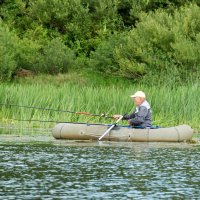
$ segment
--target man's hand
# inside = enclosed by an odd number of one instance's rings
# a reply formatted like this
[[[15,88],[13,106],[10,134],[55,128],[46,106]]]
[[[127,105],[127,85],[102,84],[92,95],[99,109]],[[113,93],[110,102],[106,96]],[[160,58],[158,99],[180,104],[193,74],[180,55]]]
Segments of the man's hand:
[[[130,118],[128,121],[129,126],[130,125],[132,125],[132,120]]]
[[[118,119],[123,115],[115,114],[117,115],[113,115],[113,118],[117,120]]]

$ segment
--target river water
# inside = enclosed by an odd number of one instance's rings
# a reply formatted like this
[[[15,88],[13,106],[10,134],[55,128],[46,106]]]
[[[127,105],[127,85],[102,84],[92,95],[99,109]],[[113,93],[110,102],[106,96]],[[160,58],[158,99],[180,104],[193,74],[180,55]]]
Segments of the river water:
[[[183,143],[128,143],[106,142],[86,142],[55,140],[51,137],[10,137],[0,136],[0,199],[22,199],[26,200],[33,199],[149,199],[200,199],[200,146]]]

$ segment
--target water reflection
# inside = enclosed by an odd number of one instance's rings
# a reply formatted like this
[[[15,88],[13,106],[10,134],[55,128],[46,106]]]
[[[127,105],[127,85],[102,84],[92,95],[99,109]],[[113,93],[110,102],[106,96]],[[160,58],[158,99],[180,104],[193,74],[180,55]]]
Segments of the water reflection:
[[[54,140],[50,137],[45,139],[42,137],[36,142],[25,140],[15,139],[15,142],[7,139],[1,140],[0,145],[0,196],[4,199],[173,199],[196,199],[200,198],[200,165],[199,161],[200,155],[200,147],[181,143],[129,143],[90,142],[86,143]]]

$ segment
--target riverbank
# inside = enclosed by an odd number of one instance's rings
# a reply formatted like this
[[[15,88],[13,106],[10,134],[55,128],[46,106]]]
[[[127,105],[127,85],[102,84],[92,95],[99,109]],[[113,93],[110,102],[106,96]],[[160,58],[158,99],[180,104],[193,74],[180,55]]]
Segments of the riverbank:
[[[198,108],[198,103],[199,99],[198,95],[200,91],[198,84],[185,85],[179,86],[171,86],[167,85],[163,86],[152,86],[137,84],[126,79],[103,77],[96,74],[88,73],[88,74],[72,72],[64,75],[52,76],[41,75],[33,77],[19,78],[11,83],[2,83],[0,86],[0,101],[1,105],[0,114],[0,124],[12,124],[16,126],[46,128],[50,128],[57,122],[61,122],[70,121],[74,122],[105,123],[114,123],[112,119],[81,114],[76,114],[68,112],[60,112],[63,111],[84,112],[101,115],[103,113],[109,116],[119,113],[120,114],[131,112],[135,108],[129,96],[137,90],[142,90],[146,93],[148,101],[151,103],[153,111],[153,124],[164,127],[173,126],[180,124],[189,124],[196,132],[200,132],[199,118],[200,112]],[[10,105],[32,106],[33,108],[10,106]],[[33,107],[50,108],[49,110],[38,109]],[[121,123],[126,125],[126,122]],[[55,111],[51,110],[52,109],[59,111]]]

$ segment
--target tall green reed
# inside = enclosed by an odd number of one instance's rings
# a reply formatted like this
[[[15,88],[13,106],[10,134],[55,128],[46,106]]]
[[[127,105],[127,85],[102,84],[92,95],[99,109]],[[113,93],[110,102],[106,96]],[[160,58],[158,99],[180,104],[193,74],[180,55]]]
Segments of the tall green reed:
[[[87,112],[94,114],[100,114],[105,113],[110,116],[114,114],[123,114],[132,112],[134,109],[133,101],[129,96],[137,90],[142,90],[147,94],[147,99],[151,104],[153,111],[153,121],[154,125],[167,126],[171,126],[179,124],[186,123],[198,130],[200,129],[199,122],[200,109],[198,107],[200,89],[197,85],[181,86],[174,88],[167,86],[151,86],[130,84],[108,85],[101,86],[73,84],[67,83],[58,86],[51,84],[34,84],[30,85],[24,84],[0,84],[0,103],[7,104],[13,104],[65,110]],[[43,120],[64,121],[98,123],[113,123],[113,119],[108,119],[83,115],[78,115],[52,111],[5,106],[0,106],[0,119],[1,123],[8,123],[21,124],[20,120],[30,120],[30,122],[26,122],[25,125],[32,123],[31,124],[36,127],[52,127],[54,123],[45,123],[35,122],[31,120]],[[127,124],[125,120],[122,124]]]

